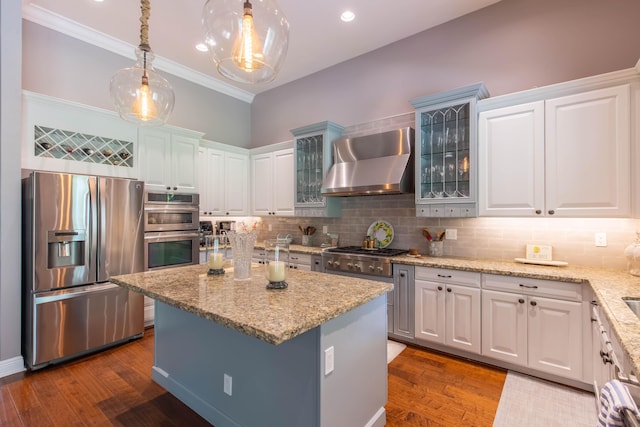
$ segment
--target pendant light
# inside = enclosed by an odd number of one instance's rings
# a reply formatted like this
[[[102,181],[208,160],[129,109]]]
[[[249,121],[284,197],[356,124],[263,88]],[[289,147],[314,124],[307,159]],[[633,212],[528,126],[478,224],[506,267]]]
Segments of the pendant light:
[[[284,61],[288,47],[289,24],[285,16],[274,0],[234,0],[208,0],[204,5],[202,18],[205,31],[205,39],[219,73],[229,79],[237,82],[254,84],[268,82],[275,78]]]
[[[164,124],[173,110],[175,99],[173,89],[168,81],[154,70],[152,64],[154,57],[148,41],[148,36],[150,9],[149,0],[141,0],[140,37],[140,44],[135,51],[138,60],[133,67],[122,69],[116,72],[110,80],[110,93],[116,108],[121,118],[139,125],[156,126]]]

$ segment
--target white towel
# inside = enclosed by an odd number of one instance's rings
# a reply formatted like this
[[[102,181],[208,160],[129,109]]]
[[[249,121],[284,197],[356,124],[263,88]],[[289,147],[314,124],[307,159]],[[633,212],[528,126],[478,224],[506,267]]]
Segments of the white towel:
[[[623,413],[624,409],[628,409],[640,422],[640,412],[636,404],[630,395],[628,389],[619,380],[612,380],[605,384],[600,393],[599,397],[601,408],[598,418],[598,427],[626,427]]]

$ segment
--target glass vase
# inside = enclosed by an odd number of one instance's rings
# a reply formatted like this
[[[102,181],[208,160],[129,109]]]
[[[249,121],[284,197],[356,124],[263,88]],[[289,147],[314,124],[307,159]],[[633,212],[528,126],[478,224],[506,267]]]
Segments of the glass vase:
[[[249,232],[228,231],[227,236],[230,243],[232,252],[234,280],[249,280],[250,278],[251,264],[254,246],[258,235],[256,229]]]

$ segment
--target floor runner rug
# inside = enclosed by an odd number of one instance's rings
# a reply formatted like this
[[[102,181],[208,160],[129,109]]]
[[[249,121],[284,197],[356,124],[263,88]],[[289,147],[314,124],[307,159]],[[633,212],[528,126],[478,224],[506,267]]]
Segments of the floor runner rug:
[[[390,340],[388,340],[387,343],[387,363],[389,363],[406,348],[406,345],[401,343]]]
[[[498,427],[534,427],[583,427],[594,427],[597,422],[595,399],[593,394],[514,372],[509,371],[506,378],[493,426]]]

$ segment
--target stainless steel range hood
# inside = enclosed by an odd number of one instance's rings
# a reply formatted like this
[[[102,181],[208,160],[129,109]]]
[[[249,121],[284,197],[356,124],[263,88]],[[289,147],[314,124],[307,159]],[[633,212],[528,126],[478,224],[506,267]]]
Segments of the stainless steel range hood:
[[[414,128],[407,127],[391,131],[364,136],[350,138],[344,137],[336,140],[333,144],[334,165],[329,170],[324,180],[321,192],[323,196],[347,196],[410,193],[414,192]]]

